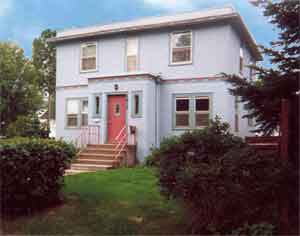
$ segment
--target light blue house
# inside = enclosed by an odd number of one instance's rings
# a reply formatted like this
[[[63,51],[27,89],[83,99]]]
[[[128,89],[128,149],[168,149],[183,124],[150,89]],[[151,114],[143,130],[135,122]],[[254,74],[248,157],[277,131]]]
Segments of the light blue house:
[[[223,72],[230,74],[238,74],[251,79],[251,70],[243,65],[254,63],[261,59],[257,46],[240,15],[231,7],[166,16],[149,18],[106,25],[72,29],[59,32],[51,41],[57,45],[56,115],[56,133],[57,137],[83,145],[90,144],[103,144],[110,143],[115,149],[115,153],[121,154],[126,148],[127,143],[137,143],[137,156],[139,161],[143,161],[150,148],[158,145],[164,137],[181,133],[187,130],[203,128],[209,124],[209,119],[217,115],[230,124],[233,132],[242,137],[250,134],[251,124],[247,119],[242,119],[243,114],[247,112],[242,105],[235,102],[235,98],[228,92],[229,84],[219,75]],[[104,149],[109,146],[98,146]]]

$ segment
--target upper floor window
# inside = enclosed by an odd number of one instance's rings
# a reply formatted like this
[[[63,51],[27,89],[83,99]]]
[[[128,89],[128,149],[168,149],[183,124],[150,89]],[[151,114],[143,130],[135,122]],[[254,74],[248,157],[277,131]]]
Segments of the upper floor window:
[[[239,72],[242,76],[243,73],[244,61],[244,56],[243,49],[241,46],[240,50],[239,61]]]
[[[191,63],[192,61],[192,31],[184,31],[182,32],[176,32],[171,34],[171,51],[170,49],[171,57],[171,64],[184,64]]]
[[[128,38],[126,42],[126,50],[127,66],[127,70],[128,72],[137,71],[138,69],[138,38]]]
[[[97,44],[95,43],[86,43],[81,45],[81,59],[80,63],[81,67],[81,71],[85,72],[86,71],[94,71],[96,70],[97,60]]]

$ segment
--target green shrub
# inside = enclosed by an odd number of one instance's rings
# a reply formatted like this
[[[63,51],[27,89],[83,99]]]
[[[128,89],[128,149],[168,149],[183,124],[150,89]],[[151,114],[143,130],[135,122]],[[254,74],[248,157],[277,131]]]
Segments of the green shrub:
[[[219,156],[223,154],[229,150],[233,147],[238,146],[236,147],[246,146],[242,139],[233,135],[229,131],[229,123],[222,123],[217,116],[216,119],[211,121],[211,124],[209,128],[201,130],[194,130],[190,132],[186,132],[180,136],[172,136],[164,139],[161,143],[159,148],[155,148],[151,150],[151,154],[147,157],[146,161],[146,165],[150,165],[159,166],[160,159],[165,157],[169,160],[171,160],[173,156],[180,162],[183,161],[183,162],[187,159],[197,161],[198,158],[205,159],[211,159],[212,156]],[[173,164],[180,166],[181,163]]]
[[[30,115],[28,116],[18,116],[17,120],[9,124],[7,129],[6,132],[6,136],[10,138],[13,137],[36,137],[47,138],[49,135],[49,130],[47,130],[46,126],[40,122],[38,117],[36,116],[38,115]]]
[[[76,155],[76,150],[73,146],[61,141],[43,139],[15,138],[15,139],[0,140],[0,161],[1,183],[1,204],[3,213],[14,213],[46,207],[59,201],[61,196],[60,191],[63,184],[63,177],[65,169],[69,167],[71,160]]]
[[[230,233],[234,228],[238,228],[246,222],[253,223],[265,221],[273,223],[277,218],[278,209],[277,205],[288,184],[288,167],[275,156],[262,156],[254,149],[248,146],[239,138],[229,133],[229,126],[216,119],[209,128],[185,133],[180,137],[168,139],[162,143],[161,149],[154,151],[152,157],[159,166],[159,177],[162,193],[182,201],[191,214],[191,223],[192,233]]]
[[[246,236],[262,236],[260,235],[267,236],[271,236],[275,234],[275,228],[273,225],[266,223],[259,223],[261,224],[256,224],[252,225],[246,224],[242,227],[238,228],[238,229],[233,231],[232,234],[233,235],[237,236],[241,235]]]

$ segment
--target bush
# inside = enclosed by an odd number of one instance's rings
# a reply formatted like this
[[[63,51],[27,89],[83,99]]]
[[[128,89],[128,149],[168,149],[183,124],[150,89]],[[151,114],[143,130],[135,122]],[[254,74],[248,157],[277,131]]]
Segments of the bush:
[[[1,182],[1,199],[2,213],[15,213],[42,208],[58,202],[61,198],[60,191],[64,182],[63,176],[65,172],[65,169],[69,167],[71,160],[76,155],[76,150],[73,146],[61,141],[42,139],[14,138],[16,139],[8,139],[0,141],[0,160]]]
[[[246,146],[242,139],[233,135],[229,131],[229,123],[222,123],[217,116],[216,119],[212,121],[210,127],[206,129],[200,130],[195,130],[190,132],[186,132],[180,136],[172,136],[164,139],[161,143],[159,148],[154,148],[151,153],[146,160],[146,164],[150,166],[159,166],[160,159],[164,158],[164,162],[166,159],[170,160],[174,157],[180,162],[176,164],[171,163],[175,165],[181,166],[181,162],[185,162],[186,158],[192,161],[198,161],[198,158],[204,159],[211,160],[212,156],[216,157],[221,155],[225,153],[229,150],[234,147],[239,147]]]
[[[256,224],[252,225],[246,224],[242,227],[238,228],[238,229],[233,231],[232,234],[236,236],[240,235],[247,236],[258,236],[262,235],[266,236],[270,236],[274,235],[275,232],[274,231],[275,227],[273,225],[266,223],[259,223],[261,224]]]
[[[215,119],[209,128],[185,133],[179,137],[167,139],[162,143],[162,148],[154,151],[151,158],[159,165],[159,177],[162,193],[170,197],[176,198],[183,202],[190,212],[192,233],[229,233],[234,229],[240,227],[246,222],[253,224],[264,221],[272,223],[277,220],[277,206],[281,194],[285,192],[288,180],[288,167],[275,156],[262,156],[252,148],[247,146],[241,139],[230,134],[228,124],[221,123],[219,119]]]
[[[49,135],[49,130],[47,130],[46,126],[42,124],[37,116],[38,115],[31,115],[27,116],[18,116],[17,120],[9,124],[7,129],[6,132],[6,136],[10,138],[13,137],[36,137],[47,138]]]

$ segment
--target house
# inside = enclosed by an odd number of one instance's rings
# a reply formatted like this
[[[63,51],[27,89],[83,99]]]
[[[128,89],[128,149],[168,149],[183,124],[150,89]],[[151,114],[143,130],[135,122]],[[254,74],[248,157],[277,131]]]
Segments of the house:
[[[127,144],[136,144],[138,161],[143,162],[152,147],[157,147],[164,137],[179,134],[187,130],[200,129],[209,125],[209,120],[217,115],[230,124],[233,133],[242,137],[250,134],[251,122],[241,117],[247,112],[228,91],[229,85],[220,73],[239,74],[251,80],[252,71],[244,66],[261,60],[261,55],[254,40],[240,15],[231,7],[215,9],[166,16],[146,18],[138,20],[90,27],[65,30],[57,33],[56,37],[49,40],[57,45],[56,113],[56,137],[84,145],[91,144],[107,144],[98,147],[110,154],[108,147],[114,147],[119,156],[125,149]]]

